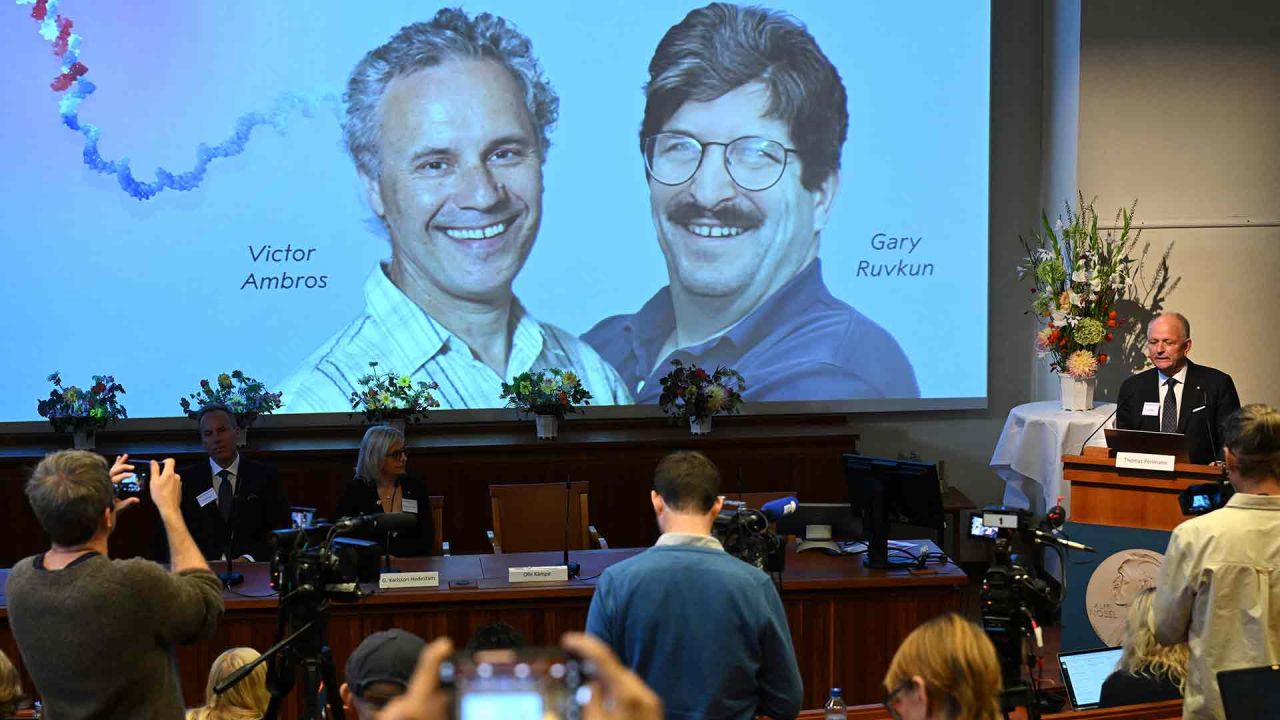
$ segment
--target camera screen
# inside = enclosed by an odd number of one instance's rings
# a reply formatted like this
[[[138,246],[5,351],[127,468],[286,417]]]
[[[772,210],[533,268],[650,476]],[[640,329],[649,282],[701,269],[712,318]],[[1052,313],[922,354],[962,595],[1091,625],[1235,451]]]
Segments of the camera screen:
[[[983,515],[976,513],[972,513],[969,532],[969,537],[995,539],[1000,528],[987,526],[983,522]]]
[[[518,691],[516,692],[474,692],[464,695],[460,702],[460,720],[543,720],[543,700],[540,692],[534,691]]]
[[[1192,498],[1191,508],[1197,510],[1211,509],[1210,497],[1206,494],[1195,494]]]
[[[142,485],[141,481],[137,475],[130,475],[121,480],[118,484],[116,490],[116,494],[120,496],[139,495],[142,491]]]
[[[299,529],[309,527],[313,524],[315,513],[315,508],[292,507],[291,512],[291,520],[293,529]]]

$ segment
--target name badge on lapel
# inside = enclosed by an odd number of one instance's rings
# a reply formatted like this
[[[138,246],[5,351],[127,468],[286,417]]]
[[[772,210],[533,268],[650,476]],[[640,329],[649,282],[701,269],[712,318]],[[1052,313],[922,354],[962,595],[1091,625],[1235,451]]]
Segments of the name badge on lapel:
[[[197,496],[197,501],[200,507],[204,507],[217,500],[217,493],[212,487]]]
[[[418,514],[418,499],[402,498],[402,506],[401,511],[409,513]]]
[[[1159,403],[1155,402],[1144,402],[1142,413],[1143,416],[1158,417],[1159,415]]]

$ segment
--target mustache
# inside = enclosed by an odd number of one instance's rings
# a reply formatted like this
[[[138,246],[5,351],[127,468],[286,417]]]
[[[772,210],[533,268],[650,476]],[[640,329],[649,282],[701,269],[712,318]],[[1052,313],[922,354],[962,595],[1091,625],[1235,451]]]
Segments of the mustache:
[[[705,207],[695,201],[686,199],[675,203],[667,211],[666,215],[671,222],[683,225],[693,224],[697,221],[711,221],[716,224],[751,229],[763,224],[763,214],[751,207],[739,205],[729,202],[723,203],[712,208]]]

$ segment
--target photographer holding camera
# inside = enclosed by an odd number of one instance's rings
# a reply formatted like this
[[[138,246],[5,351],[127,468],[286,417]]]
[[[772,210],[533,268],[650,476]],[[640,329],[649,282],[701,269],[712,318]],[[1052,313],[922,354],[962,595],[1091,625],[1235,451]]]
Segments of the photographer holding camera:
[[[1280,411],[1263,404],[1251,404],[1237,411],[1226,421],[1225,466],[1235,493],[1223,508],[1183,522],[1172,533],[1159,578],[1152,610],[1156,639],[1165,646],[1189,641],[1190,659],[1184,694],[1184,718],[1223,718],[1224,712],[1216,678],[1218,671],[1280,663]]]
[[[127,455],[119,456],[109,470],[103,458],[91,452],[68,450],[48,454],[36,467],[24,489],[34,512],[52,542],[49,551],[22,560],[12,569],[7,582],[8,618],[22,656],[50,717],[68,720],[79,718],[182,718],[184,708],[173,645],[210,637],[223,613],[220,581],[210,570],[183,521],[180,505],[182,490],[172,459],[149,462],[150,479],[145,488],[158,510],[172,551],[171,570],[145,559],[108,560],[108,540],[123,510],[141,501],[136,497],[117,499],[119,485],[135,473]]]

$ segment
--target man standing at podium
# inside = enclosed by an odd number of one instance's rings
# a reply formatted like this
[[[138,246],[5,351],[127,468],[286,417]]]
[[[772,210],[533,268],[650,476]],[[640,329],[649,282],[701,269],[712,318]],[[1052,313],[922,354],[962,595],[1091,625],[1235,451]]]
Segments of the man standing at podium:
[[[1154,367],[1130,377],[1121,385],[1117,398],[1116,428],[1185,434],[1190,462],[1204,464],[1218,460],[1226,419],[1241,406],[1231,376],[1216,369],[1192,363],[1187,357],[1192,345],[1189,321],[1180,313],[1164,313],[1154,318],[1147,327],[1147,355]]]

